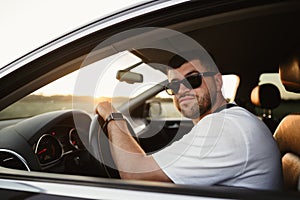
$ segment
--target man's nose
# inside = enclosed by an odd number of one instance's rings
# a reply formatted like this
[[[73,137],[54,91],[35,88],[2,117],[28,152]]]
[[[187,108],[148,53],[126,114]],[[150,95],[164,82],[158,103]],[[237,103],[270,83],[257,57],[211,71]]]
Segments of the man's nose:
[[[191,89],[187,87],[182,83],[180,83],[178,92],[176,93],[179,94],[183,94],[191,90]]]

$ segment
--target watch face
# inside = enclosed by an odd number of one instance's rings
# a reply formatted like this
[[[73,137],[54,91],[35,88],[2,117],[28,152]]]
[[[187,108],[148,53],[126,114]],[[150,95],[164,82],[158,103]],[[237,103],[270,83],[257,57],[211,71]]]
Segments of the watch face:
[[[112,114],[112,119],[123,119],[123,115],[120,113],[112,113],[111,116]]]

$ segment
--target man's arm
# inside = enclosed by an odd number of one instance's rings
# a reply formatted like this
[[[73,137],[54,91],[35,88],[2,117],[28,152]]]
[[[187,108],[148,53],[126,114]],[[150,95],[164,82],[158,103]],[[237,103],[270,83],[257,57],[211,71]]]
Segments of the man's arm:
[[[125,179],[146,180],[159,181],[168,182],[172,182],[170,178],[162,171],[152,156],[148,156],[136,141],[131,135],[127,126],[126,121],[122,120],[111,120],[107,125],[108,136],[110,141],[111,141],[110,146],[112,156],[118,169],[120,173],[121,178]],[[108,115],[115,111],[111,104],[107,102],[100,102],[97,108],[97,112],[105,119],[107,119]]]

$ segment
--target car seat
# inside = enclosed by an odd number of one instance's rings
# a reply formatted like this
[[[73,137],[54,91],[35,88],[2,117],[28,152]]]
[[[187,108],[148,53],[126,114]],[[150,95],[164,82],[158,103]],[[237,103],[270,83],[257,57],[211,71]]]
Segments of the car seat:
[[[281,121],[274,134],[274,136],[278,144],[280,150],[282,154],[282,160],[283,176],[285,189],[292,190],[299,190],[300,160],[300,113],[294,113],[288,115]],[[299,64],[300,56],[300,47],[296,50],[287,57],[285,62],[279,64],[279,69],[280,79],[284,86],[287,91],[295,92],[300,93],[300,68]]]
[[[277,127],[279,122],[274,118],[272,114],[272,110],[279,106],[281,102],[281,98],[279,89],[274,85],[269,83],[265,84],[259,85],[254,88],[253,89],[251,93],[251,102],[256,106],[262,109],[262,113],[260,117],[264,123],[268,126],[272,133],[274,133],[274,132]]]

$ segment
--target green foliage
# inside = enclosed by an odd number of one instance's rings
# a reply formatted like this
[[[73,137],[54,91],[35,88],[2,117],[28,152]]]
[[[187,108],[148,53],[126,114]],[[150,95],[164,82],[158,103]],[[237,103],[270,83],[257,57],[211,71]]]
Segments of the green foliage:
[[[24,118],[51,111],[70,109],[72,108],[72,96],[52,96],[50,97],[46,96],[34,95],[30,95],[13,104],[8,107],[0,112],[0,119],[7,119]]]

